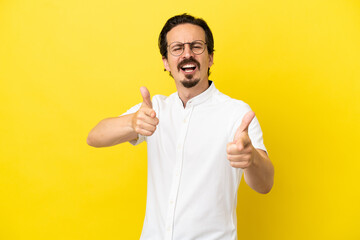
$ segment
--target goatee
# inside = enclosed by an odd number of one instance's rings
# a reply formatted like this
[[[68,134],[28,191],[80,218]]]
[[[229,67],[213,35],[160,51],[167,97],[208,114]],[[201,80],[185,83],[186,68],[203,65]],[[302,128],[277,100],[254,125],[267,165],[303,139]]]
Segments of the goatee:
[[[185,80],[181,81],[181,84],[186,88],[191,88],[195,86],[199,83],[200,79],[200,78],[195,79],[191,80],[192,76],[191,74],[188,78],[187,74],[185,77],[189,79],[190,80]]]

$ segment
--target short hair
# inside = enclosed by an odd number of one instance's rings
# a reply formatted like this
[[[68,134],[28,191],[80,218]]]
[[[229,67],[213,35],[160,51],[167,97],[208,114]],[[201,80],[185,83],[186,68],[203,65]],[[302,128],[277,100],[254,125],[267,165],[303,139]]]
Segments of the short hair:
[[[207,49],[209,54],[212,54],[214,51],[214,41],[212,33],[209,27],[206,22],[202,19],[200,18],[196,18],[186,13],[183,14],[175,16],[169,19],[168,19],[159,35],[158,44],[160,51],[161,55],[167,59],[167,45],[168,45],[166,37],[168,32],[173,28],[178,25],[188,23],[199,26],[204,30],[205,34],[205,40],[207,44]]]

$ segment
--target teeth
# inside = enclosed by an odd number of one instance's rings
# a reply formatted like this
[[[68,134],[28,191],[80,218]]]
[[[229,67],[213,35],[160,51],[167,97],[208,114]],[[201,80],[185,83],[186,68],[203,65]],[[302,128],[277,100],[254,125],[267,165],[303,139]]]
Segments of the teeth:
[[[192,68],[196,66],[192,64],[186,64],[188,65],[184,65],[183,68]]]

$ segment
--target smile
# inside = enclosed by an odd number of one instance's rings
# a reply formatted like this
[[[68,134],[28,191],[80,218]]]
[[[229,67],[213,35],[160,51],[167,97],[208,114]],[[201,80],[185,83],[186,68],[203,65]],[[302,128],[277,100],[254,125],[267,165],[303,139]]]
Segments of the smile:
[[[200,70],[200,64],[195,58],[191,56],[190,58],[184,59],[180,62],[177,66],[178,71],[180,71],[184,74],[189,75],[195,73],[195,71]]]
[[[183,66],[182,65],[181,70],[186,73],[191,73],[195,71],[196,67],[196,65],[194,64],[187,64]]]

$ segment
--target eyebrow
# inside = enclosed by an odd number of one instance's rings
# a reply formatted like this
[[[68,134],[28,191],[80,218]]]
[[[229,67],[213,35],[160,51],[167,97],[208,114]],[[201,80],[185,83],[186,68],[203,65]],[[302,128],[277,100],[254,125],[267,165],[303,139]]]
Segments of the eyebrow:
[[[205,40],[197,39],[198,40],[194,40],[190,42],[184,42],[178,41],[174,41],[168,44],[168,46],[174,43],[179,43],[183,44],[188,43],[192,43],[197,41],[201,41],[205,43],[207,42]]]

